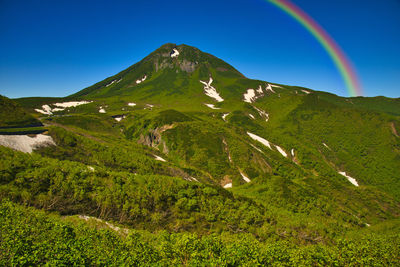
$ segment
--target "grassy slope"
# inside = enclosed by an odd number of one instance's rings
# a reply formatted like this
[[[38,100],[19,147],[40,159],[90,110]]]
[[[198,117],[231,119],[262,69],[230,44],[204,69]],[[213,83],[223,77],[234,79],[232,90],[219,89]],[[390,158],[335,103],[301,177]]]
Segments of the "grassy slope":
[[[331,243],[341,233],[360,232],[367,224],[378,225],[399,216],[400,186],[400,138],[395,134],[400,132],[400,106],[398,99],[378,98],[343,98],[305,88],[286,86],[274,89],[277,93],[269,93],[252,104],[244,103],[242,97],[247,88],[267,87],[265,82],[247,79],[229,65],[212,56],[186,46],[178,46],[181,56],[171,59],[168,54],[175,45],[169,43],[126,70],[62,100],[85,99],[95,102],[60,112],[58,116],[45,119],[58,146],[39,150],[35,159],[40,166],[47,157],[54,159],[53,165],[66,164],[65,160],[95,167],[98,171],[84,182],[85,187],[76,186],[75,192],[66,195],[75,199],[68,214],[87,212],[139,228],[204,233],[227,231],[232,233],[244,231],[265,241],[284,239],[302,243]],[[39,207],[47,207],[57,199],[63,203],[65,195],[54,195],[45,185],[41,194],[24,187],[17,178],[32,175],[28,169],[9,175],[10,183],[3,186],[3,197],[9,197]],[[207,81],[210,75],[214,78],[213,84],[225,101],[219,103],[205,95],[200,80]],[[283,148],[289,155],[286,159],[275,148],[271,150],[249,137],[247,131],[254,133]],[[18,99],[26,107],[32,109],[46,103],[50,99]],[[198,62],[195,72],[187,72],[180,69],[184,59]],[[360,186],[356,187],[337,172],[345,171],[357,180]],[[137,145],[146,137],[153,141],[153,148]],[[267,123],[253,106],[266,111],[270,117]],[[231,180],[234,186],[229,193],[219,187]],[[194,177],[207,186],[180,181]],[[190,192],[174,199],[181,189],[196,188]],[[165,124],[172,127],[161,133],[161,139],[157,139],[157,133]],[[165,185],[165,178],[174,176],[181,178]],[[109,191],[93,189],[93,184],[109,187]],[[220,110],[211,110],[203,103],[214,103]],[[160,155],[168,161],[164,163],[154,160],[154,155]],[[113,115],[125,115],[121,123],[112,119]],[[141,194],[152,200],[153,209],[147,209],[148,202]],[[252,181],[248,184],[241,178],[240,171]],[[208,203],[206,188],[214,190]],[[148,76],[144,83],[136,84],[136,79]],[[92,196],[103,194],[111,196],[97,199]],[[106,109],[106,114],[99,114],[100,105]],[[107,86],[110,82],[123,78],[120,82]],[[171,194],[161,192],[166,187],[170,189]],[[63,211],[56,204],[51,210]],[[139,188],[142,193],[128,195]],[[229,113],[225,121],[221,118],[224,113]],[[144,176],[133,178],[132,172]],[[133,107],[128,107],[129,102],[138,103]],[[130,195],[132,202],[121,196]],[[7,191],[11,184],[15,192]],[[156,187],[145,187],[146,182]],[[289,154],[294,148],[295,157]],[[230,225],[228,217],[234,218]],[[313,92],[307,95],[302,90]]]

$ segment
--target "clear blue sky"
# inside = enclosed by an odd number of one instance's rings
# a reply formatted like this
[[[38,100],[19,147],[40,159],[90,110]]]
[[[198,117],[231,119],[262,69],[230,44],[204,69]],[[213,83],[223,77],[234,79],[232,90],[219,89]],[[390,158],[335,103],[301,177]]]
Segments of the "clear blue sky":
[[[211,0],[193,1],[137,0],[131,1],[49,0],[31,1],[0,0],[0,93],[12,98],[27,96],[65,96],[71,94],[120,71],[135,63],[163,44],[169,42],[195,46],[222,59],[231,64],[248,77],[279,83],[302,86],[348,96],[344,83],[327,53],[311,35],[291,17],[264,0]],[[292,0],[321,25],[343,49],[355,66],[366,96],[382,95],[400,98],[400,0]]]

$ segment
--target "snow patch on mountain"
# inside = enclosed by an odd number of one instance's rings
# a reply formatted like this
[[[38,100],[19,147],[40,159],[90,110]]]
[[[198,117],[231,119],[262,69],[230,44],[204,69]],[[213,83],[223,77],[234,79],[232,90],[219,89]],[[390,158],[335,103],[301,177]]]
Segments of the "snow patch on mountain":
[[[155,155],[152,156],[154,156],[156,160],[164,162],[166,162],[166,160],[159,156]]]
[[[48,104],[42,105],[42,109],[35,109],[35,111],[46,115],[52,115],[54,111],[55,112],[62,111],[66,109],[66,108],[79,106],[80,105],[91,103],[93,101],[71,101],[69,102],[64,102],[60,103]],[[57,107],[58,108],[51,108],[50,105],[53,105]]]
[[[106,87],[110,86],[115,83],[119,83],[122,79],[122,78],[118,80],[114,80],[105,86]]]
[[[280,146],[276,145],[275,146],[278,151],[279,152],[285,157],[289,156],[287,154]]]
[[[293,147],[291,150],[291,154],[293,158],[295,156],[295,152]]]
[[[282,86],[276,85],[271,84],[272,87],[279,88],[284,88]]]
[[[205,103],[203,104],[212,109],[218,110],[216,109],[221,109],[216,107],[215,108],[214,104],[207,104]]]
[[[358,187],[359,185],[355,178],[351,177],[350,176],[345,173],[347,172],[338,172],[338,173],[347,178],[349,182],[350,182],[354,185]]]
[[[243,94],[243,101],[248,103],[252,103],[256,101],[259,98],[265,95],[264,94],[264,93],[261,85],[259,85],[258,89],[255,90],[251,88],[247,89],[246,93]]]
[[[226,121],[226,117],[231,113],[226,113],[222,115],[222,118],[225,122]]]
[[[40,134],[35,135],[37,136],[31,137],[27,135],[0,135],[0,145],[11,148],[15,150],[21,151],[26,153],[30,153],[35,149],[41,147],[49,146],[52,145],[56,145],[54,141],[51,136]]]
[[[265,154],[264,153],[261,149],[260,149],[252,144],[250,144],[252,147],[261,153]]]
[[[171,53],[171,58],[177,57],[180,53],[179,52],[175,47]]]
[[[240,171],[239,171],[243,179],[244,180],[248,183],[252,181]]]
[[[257,141],[268,147],[268,148],[272,150],[272,148],[270,142],[263,138],[252,133],[248,132],[247,133],[252,139]]]
[[[312,93],[306,90],[300,90],[303,92],[307,94],[308,94]]]
[[[63,108],[75,107],[77,106],[91,103],[93,101],[71,101],[69,102],[55,103],[52,105]],[[55,109],[52,110],[55,111]]]
[[[102,113],[106,113],[105,109],[103,107],[99,107],[99,111],[97,112]]]
[[[136,80],[136,84],[139,84],[147,79],[147,77],[145,74],[142,79],[140,79]]]
[[[243,95],[244,99],[244,103],[245,102],[251,103],[255,101],[255,90],[253,89],[247,89],[246,93]]]
[[[232,188],[232,183],[227,183],[227,184],[222,187],[226,188]]]
[[[267,85],[265,90],[267,91],[271,91],[269,92],[275,93],[275,92],[272,87],[274,85],[268,84]]]
[[[324,146],[330,150],[332,149],[325,143],[322,143]]]
[[[253,121],[255,119],[254,115],[250,114],[249,115],[251,119],[252,117]]]
[[[137,103],[128,103],[128,106],[132,106],[132,107],[137,105],[135,104]]]
[[[35,111],[46,115],[51,115],[53,114],[52,111],[51,107],[49,105],[45,104],[46,105],[42,105],[42,109],[35,109]]]
[[[262,110],[257,108],[258,107],[253,106],[254,109],[259,113],[260,117],[264,118],[268,123],[269,118],[269,114],[266,112]]]
[[[200,80],[200,81],[204,86],[204,91],[206,95],[210,97],[215,99],[216,101],[221,102],[225,100],[219,95],[219,94],[216,89],[212,86],[211,85],[213,81],[212,77],[211,76],[208,82],[209,83]]]

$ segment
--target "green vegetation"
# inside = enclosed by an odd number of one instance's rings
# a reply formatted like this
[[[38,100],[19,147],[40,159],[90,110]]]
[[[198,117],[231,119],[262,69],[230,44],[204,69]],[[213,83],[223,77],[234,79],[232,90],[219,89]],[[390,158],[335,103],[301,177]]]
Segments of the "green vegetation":
[[[21,107],[18,104],[4,96],[0,95],[0,129],[9,128],[29,127],[36,126],[41,126],[42,124],[30,114]]]
[[[267,91],[268,82],[247,79],[224,61],[190,46],[166,44],[136,64],[117,74],[65,98],[25,98],[14,101],[4,98],[0,122],[17,128],[0,129],[6,133],[43,130],[55,141],[56,146],[39,147],[29,155],[0,146],[0,265],[59,265],[238,266],[276,265],[291,266],[330,265],[338,266],[357,265],[378,266],[399,265],[400,251],[400,104],[398,100],[381,97],[369,98],[345,98],[300,87],[282,85]],[[43,104],[88,99],[91,103],[69,108],[47,116],[33,111]],[[217,91],[225,101],[218,102],[206,95],[201,81],[209,81],[210,76]],[[243,102],[243,94],[250,88],[257,89],[260,85],[264,94],[253,103]],[[38,116],[45,126],[36,128],[25,125],[26,121],[35,121]],[[269,141],[267,145],[251,138],[248,132]],[[180,51],[179,57],[171,58],[170,54],[174,47]],[[340,173],[344,172],[355,179],[353,183]],[[11,109],[17,110],[16,116],[9,116]],[[215,104],[215,110],[203,104]]]

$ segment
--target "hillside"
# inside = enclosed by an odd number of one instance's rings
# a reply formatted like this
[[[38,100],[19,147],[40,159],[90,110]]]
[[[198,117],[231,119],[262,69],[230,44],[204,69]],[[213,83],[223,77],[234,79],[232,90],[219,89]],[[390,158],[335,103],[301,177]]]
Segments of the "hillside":
[[[355,262],[361,265],[399,264],[399,245],[385,246],[398,238],[400,207],[400,100],[382,97],[370,98],[365,97],[345,98],[320,91],[247,78],[223,60],[186,45],[165,44],[136,64],[117,74],[65,98],[27,98],[14,100],[21,106],[20,113],[40,120],[47,129],[41,136],[46,142],[26,148],[25,153],[2,147],[0,197],[3,201],[1,209],[13,211],[10,216],[3,212],[0,219],[10,225],[12,220],[19,221],[26,213],[39,218],[25,222],[39,233],[32,233],[32,237],[48,238],[40,229],[47,226],[58,234],[60,225],[67,229],[70,248],[76,250],[84,238],[95,242],[123,242],[118,248],[106,250],[117,257],[132,249],[129,259],[137,258],[136,264],[155,261],[167,266],[169,261],[182,265],[208,264],[229,266],[280,263],[287,265],[347,265]],[[89,251],[80,259],[87,264],[96,256]],[[16,251],[15,245],[10,241],[4,245],[4,251]],[[138,243],[147,248],[139,256]],[[32,246],[38,246],[45,252],[44,244],[32,242]],[[9,237],[11,229],[2,229],[2,234]],[[98,254],[100,264],[110,264]],[[23,151],[9,142],[5,146]],[[62,259],[65,264],[79,261]],[[32,257],[30,264],[41,263]],[[96,229],[109,228],[107,233]],[[55,260],[49,256],[45,262]],[[106,226],[118,225],[118,229]]]

